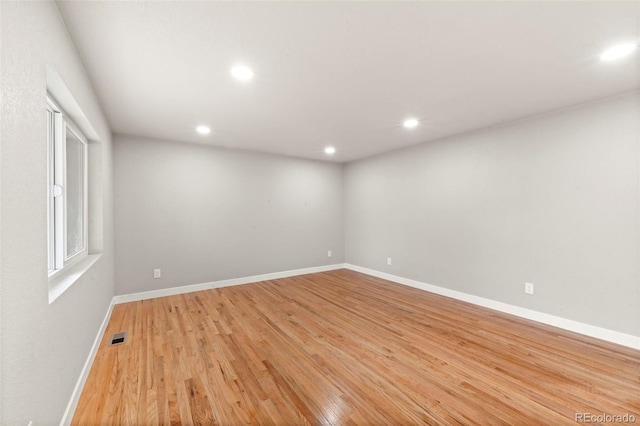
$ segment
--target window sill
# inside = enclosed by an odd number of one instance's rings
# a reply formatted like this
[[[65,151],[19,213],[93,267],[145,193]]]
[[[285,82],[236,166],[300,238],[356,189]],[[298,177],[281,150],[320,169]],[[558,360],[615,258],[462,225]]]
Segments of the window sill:
[[[69,269],[61,271],[49,281],[49,303],[51,304],[69,288],[75,282],[86,272],[90,269],[93,264],[103,255],[101,254],[86,255],[85,258],[72,265]]]

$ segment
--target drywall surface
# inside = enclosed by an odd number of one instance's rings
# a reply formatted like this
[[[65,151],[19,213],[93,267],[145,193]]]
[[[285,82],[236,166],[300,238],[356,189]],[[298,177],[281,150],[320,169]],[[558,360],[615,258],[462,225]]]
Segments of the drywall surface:
[[[640,143],[639,92],[634,92],[605,100],[393,152],[348,164],[345,169],[345,190],[346,262],[376,270],[625,333],[640,335],[639,234],[638,148]],[[525,282],[534,283],[534,295],[524,294]]]
[[[114,139],[116,248],[116,294],[125,294],[310,267],[340,263],[344,261],[342,186],[342,166],[338,164],[218,148],[202,145],[155,140],[116,135]],[[153,269],[161,269],[161,278],[153,279]],[[332,257],[327,256],[328,249],[332,251]]]
[[[54,2],[2,2],[1,25],[1,163],[0,172],[1,218],[0,263],[2,271],[1,292],[1,306],[0,425],[57,424],[61,419],[113,295],[112,164],[110,131],[85,72],[67,33]],[[47,141],[46,99],[48,66],[55,70],[70,91],[93,127],[100,143],[100,155],[102,170],[90,176],[100,175],[101,187],[89,194],[90,206],[101,206],[100,220],[91,222],[89,233],[102,234],[99,244],[103,255],[76,283],[50,305],[48,299],[47,254]]]

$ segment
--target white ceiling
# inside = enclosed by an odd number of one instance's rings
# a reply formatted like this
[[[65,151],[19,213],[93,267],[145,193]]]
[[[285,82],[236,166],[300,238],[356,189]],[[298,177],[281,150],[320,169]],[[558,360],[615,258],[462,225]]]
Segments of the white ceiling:
[[[350,161],[374,154],[633,90],[640,87],[640,54],[608,64],[598,60],[602,50],[621,42],[640,42],[640,2],[178,2],[57,2],[90,76],[114,132],[321,159],[325,145],[334,145],[338,151],[332,161]],[[245,84],[232,79],[228,70],[238,61],[252,67],[256,77]],[[410,115],[422,120],[419,128],[404,130],[401,121]],[[208,124],[213,132],[204,138],[194,132],[197,124]]]

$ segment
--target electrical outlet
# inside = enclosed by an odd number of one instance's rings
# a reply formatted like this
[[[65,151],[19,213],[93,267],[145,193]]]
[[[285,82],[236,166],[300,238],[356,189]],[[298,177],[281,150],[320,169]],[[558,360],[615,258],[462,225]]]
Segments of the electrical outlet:
[[[535,284],[526,282],[525,285],[525,293],[528,294],[533,295],[534,293],[534,285]]]
[[[161,269],[154,269],[153,274],[153,278],[156,279],[161,278]]]
[[[328,250],[327,256],[330,257],[332,257],[332,251],[330,250]]]
[[[389,257],[387,257],[387,265],[392,265],[392,259]]]

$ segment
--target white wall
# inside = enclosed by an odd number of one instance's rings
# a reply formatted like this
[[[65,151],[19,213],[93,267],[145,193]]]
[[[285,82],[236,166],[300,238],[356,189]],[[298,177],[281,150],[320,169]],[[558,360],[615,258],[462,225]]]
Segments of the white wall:
[[[352,264],[633,335],[640,335],[639,234],[639,199],[638,170],[640,135],[640,94],[636,92],[606,100],[421,145],[348,164],[345,171],[346,261]],[[524,295],[524,282],[535,283],[535,296]],[[392,258],[392,266],[386,264],[387,256]]]
[[[219,148],[209,146],[122,136],[116,136],[114,158],[115,169],[116,271],[116,294],[125,294],[344,262],[342,187],[342,166],[337,164]],[[162,279],[153,279],[154,268],[161,268]],[[332,258],[327,257],[327,250],[332,250]]]
[[[1,216],[0,230],[1,306],[0,425],[48,424],[59,423],[113,295],[113,241],[111,139],[110,131],[82,65],[69,38],[54,2],[1,2],[1,119],[0,176]],[[93,127],[101,144],[100,154],[92,160],[101,159],[102,170],[97,174],[103,187],[89,193],[90,205],[103,210],[92,219],[90,232],[98,236],[97,227],[103,227],[100,242],[104,254],[86,274],[52,304],[48,302],[46,219],[46,170],[47,160],[45,107],[47,84],[47,66],[53,67],[67,86]]]

